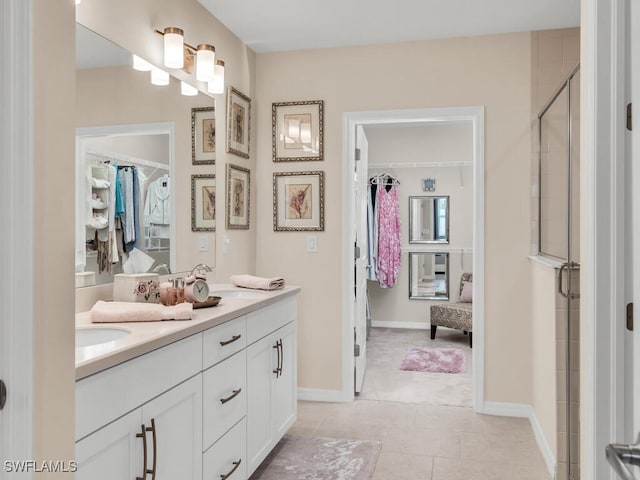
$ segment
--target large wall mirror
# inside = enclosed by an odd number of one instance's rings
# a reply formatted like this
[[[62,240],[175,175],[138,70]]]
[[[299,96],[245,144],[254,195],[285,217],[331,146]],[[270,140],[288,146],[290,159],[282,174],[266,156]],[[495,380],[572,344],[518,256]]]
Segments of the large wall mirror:
[[[189,243],[191,231],[176,232],[176,187],[173,176],[179,165],[191,165],[191,120],[192,108],[210,107],[213,116],[215,100],[207,95],[181,96],[180,82],[174,80],[165,86],[151,85],[149,72],[133,71],[131,53],[83,26],[76,23],[76,106],[77,110],[76,157],[76,273],[76,286],[111,283],[115,274],[129,271],[130,266],[137,272],[155,270],[162,274],[192,267],[180,264],[178,247]],[[190,206],[188,201],[179,207],[182,215],[189,218]],[[215,250],[207,262],[212,267],[215,263]],[[111,185],[117,180],[117,193]],[[136,259],[138,250],[145,255]],[[215,249],[215,238],[209,248]]]
[[[449,243],[449,196],[409,196],[409,243]]]
[[[449,253],[443,252],[409,252],[409,299],[432,300],[449,300]]]

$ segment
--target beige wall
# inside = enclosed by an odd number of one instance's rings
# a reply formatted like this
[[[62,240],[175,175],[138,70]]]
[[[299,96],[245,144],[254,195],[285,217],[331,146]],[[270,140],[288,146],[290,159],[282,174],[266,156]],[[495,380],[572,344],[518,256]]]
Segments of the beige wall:
[[[343,234],[342,211],[344,203],[342,187],[342,113],[354,111],[485,105],[485,209],[485,258],[486,264],[485,351],[486,355],[485,396],[487,400],[522,403],[531,403],[530,280],[527,256],[530,238],[529,202],[531,79],[531,33],[406,43],[400,44],[257,55],[257,61],[258,151],[257,178],[262,185],[271,185],[273,171],[318,169],[326,171],[326,229],[318,237],[319,253],[305,253],[305,233],[272,232],[272,194],[268,187],[259,190],[257,274],[283,274],[288,281],[302,286],[299,331],[299,386],[335,390],[342,388],[342,297],[345,286],[341,283]],[[325,100],[325,162],[282,164],[271,163],[271,133],[269,127],[272,101]]]
[[[35,270],[34,299],[34,453],[37,460],[72,460],[74,456],[75,393],[74,348],[74,214],[74,114],[75,80],[74,15],[73,2],[52,2],[48,0],[35,0],[33,4],[34,132],[34,240],[33,262]],[[70,474],[44,474],[38,478],[72,478]]]
[[[537,300],[532,303],[532,329],[531,336],[533,373],[532,371],[533,390],[532,405],[545,437],[551,450],[557,459],[557,400],[556,381],[557,375],[556,362],[556,270],[546,265],[536,262],[531,262],[532,288],[532,296]]]
[[[116,125],[134,123],[175,122],[175,177],[172,184],[176,205],[176,222],[175,271],[185,271],[200,263],[216,265],[216,233],[191,231],[191,174],[215,174],[216,166],[192,166],[191,135],[191,108],[210,107],[222,103],[222,99],[217,101],[206,95],[200,94],[194,97],[180,95],[180,83],[174,80],[169,86],[161,87],[150,85],[148,72],[138,72],[129,67],[116,67],[112,68],[86,69],[77,71],[77,127]],[[218,225],[224,227],[224,197],[221,193],[217,202]],[[207,236],[210,252],[198,252],[198,241],[201,236]],[[224,191],[224,172],[216,175],[217,193]],[[224,150],[224,137],[218,134],[218,148]]]
[[[162,37],[152,31],[169,26],[178,26],[185,31],[185,42],[192,44],[209,43],[215,45],[217,57],[225,61],[225,86],[231,85],[252,98],[255,88],[255,54],[249,49],[230,31],[194,0],[177,2],[170,0],[143,0],[132,2],[125,0],[111,0],[107,2],[96,0],[84,0],[77,10],[77,21],[119,45],[157,65],[162,66]],[[215,172],[217,185],[216,198],[217,211],[216,234],[216,270],[208,277],[219,282],[227,282],[232,273],[254,273],[256,248],[255,209],[256,178],[251,179],[251,195],[250,230],[226,230],[224,218],[226,202],[225,187],[226,164],[232,163],[255,171],[255,141],[251,146],[251,159],[245,159],[226,152],[226,140],[224,136],[226,120],[226,90],[224,95],[216,95],[216,123],[217,159],[215,167],[207,166],[191,166],[189,161],[184,162],[176,180],[176,192],[178,205],[183,213],[177,217],[178,241],[182,252],[179,266],[185,265],[192,266],[207,258],[207,254],[198,253],[197,234],[191,234],[190,205],[190,175]],[[176,140],[176,150],[183,153],[190,140],[190,130],[188,136]],[[171,72],[195,85],[195,79],[181,71]],[[229,253],[224,256],[222,246],[224,237],[229,237]],[[255,116],[252,112],[252,134],[255,138]],[[186,245],[181,244],[181,238],[187,238]]]

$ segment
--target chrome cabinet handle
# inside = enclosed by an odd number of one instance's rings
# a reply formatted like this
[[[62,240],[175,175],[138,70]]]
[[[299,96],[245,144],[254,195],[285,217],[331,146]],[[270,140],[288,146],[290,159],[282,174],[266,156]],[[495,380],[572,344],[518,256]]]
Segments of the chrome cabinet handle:
[[[150,473],[152,476],[152,480],[155,480],[157,461],[157,453],[156,432],[155,421],[152,417],[151,422],[151,428],[146,429],[152,432],[153,454],[153,467],[151,470],[147,470],[147,473]]]
[[[237,335],[232,336],[230,340],[224,341],[220,341],[220,346],[225,346],[234,342],[241,338],[241,334],[237,334]]]
[[[279,372],[279,376],[282,376],[283,364],[284,355],[283,350],[283,346],[282,339],[280,339],[279,342],[279,349],[280,353],[279,358],[279,366],[278,368]]]
[[[221,474],[220,477],[221,480],[225,480],[231,476],[237,469],[241,463],[241,459],[237,460],[239,461],[235,461],[231,463],[235,466],[226,474]]]
[[[146,433],[147,429],[143,423],[141,426],[141,433],[136,433],[136,438],[142,438],[143,444],[143,477],[136,477],[136,480],[145,480],[147,472],[147,448]]]
[[[231,396],[225,398],[221,398],[220,401],[223,405],[224,404],[236,397],[242,390],[241,388],[240,388],[236,390],[232,390],[232,395],[229,395]]]
[[[636,476],[631,472],[626,464],[640,466],[640,435],[639,433],[636,445],[618,444],[609,444],[606,448],[606,457],[609,463],[618,476],[623,480],[636,480]]]

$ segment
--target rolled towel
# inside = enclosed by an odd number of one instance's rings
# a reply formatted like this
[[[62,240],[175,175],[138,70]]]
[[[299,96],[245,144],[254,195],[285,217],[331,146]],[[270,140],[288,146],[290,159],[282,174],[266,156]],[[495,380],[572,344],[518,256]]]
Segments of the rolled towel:
[[[280,277],[267,278],[254,276],[244,274],[246,275],[233,275],[230,279],[233,284],[240,287],[267,290],[275,290],[283,288],[285,286],[285,282],[284,278]]]
[[[135,322],[157,321],[170,320],[191,320],[193,312],[192,303],[181,303],[174,306],[165,306],[161,304],[149,303],[119,302],[112,302],[98,301],[90,310],[90,319],[92,323],[112,323]]]

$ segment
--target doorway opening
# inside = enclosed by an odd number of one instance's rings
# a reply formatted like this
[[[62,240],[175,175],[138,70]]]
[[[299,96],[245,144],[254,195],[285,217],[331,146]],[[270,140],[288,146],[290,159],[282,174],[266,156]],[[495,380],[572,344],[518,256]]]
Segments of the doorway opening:
[[[369,177],[368,144],[364,130],[391,128],[467,124],[471,133],[471,158],[449,164],[446,168],[453,167],[461,182],[469,182],[472,186],[471,214],[468,220],[472,234],[467,250],[456,247],[441,240],[445,232],[444,225],[438,224],[440,232],[435,242],[422,245],[417,242],[407,245],[408,224],[401,227],[402,255],[405,265],[411,255],[421,253],[423,257],[415,256],[417,262],[412,271],[425,274],[414,283],[408,277],[410,268],[406,268],[399,273],[398,294],[405,289],[403,297],[408,298],[410,284],[415,283],[415,292],[430,292],[436,295],[438,289],[429,288],[428,271],[417,268],[432,258],[426,254],[433,253],[448,257],[446,264],[437,263],[434,255],[432,268],[434,275],[445,276],[449,288],[447,294],[457,300],[459,295],[458,287],[461,270],[472,272],[477,281],[473,283],[473,348],[470,352],[473,360],[472,404],[475,411],[482,411],[483,404],[484,354],[483,318],[484,312],[484,293],[483,289],[484,267],[484,107],[454,107],[449,108],[345,113],[343,119],[345,146],[344,196],[347,207],[344,211],[345,234],[343,239],[344,259],[343,265],[345,282],[343,300],[344,325],[343,400],[353,400],[355,391],[359,391],[366,375],[367,343],[367,301],[365,240],[366,232],[366,190]],[[406,171],[411,183],[415,183],[418,171],[423,166],[408,159],[375,165],[389,171]],[[410,300],[412,305],[421,305],[421,322],[397,326],[427,328],[428,309],[427,302]],[[422,329],[423,344],[429,345],[428,332]],[[374,326],[387,327],[384,323],[374,320]],[[452,274],[452,266],[457,271],[457,281]],[[465,179],[464,168],[470,171]],[[441,330],[443,338],[448,330]],[[441,272],[445,264],[447,271]]]

